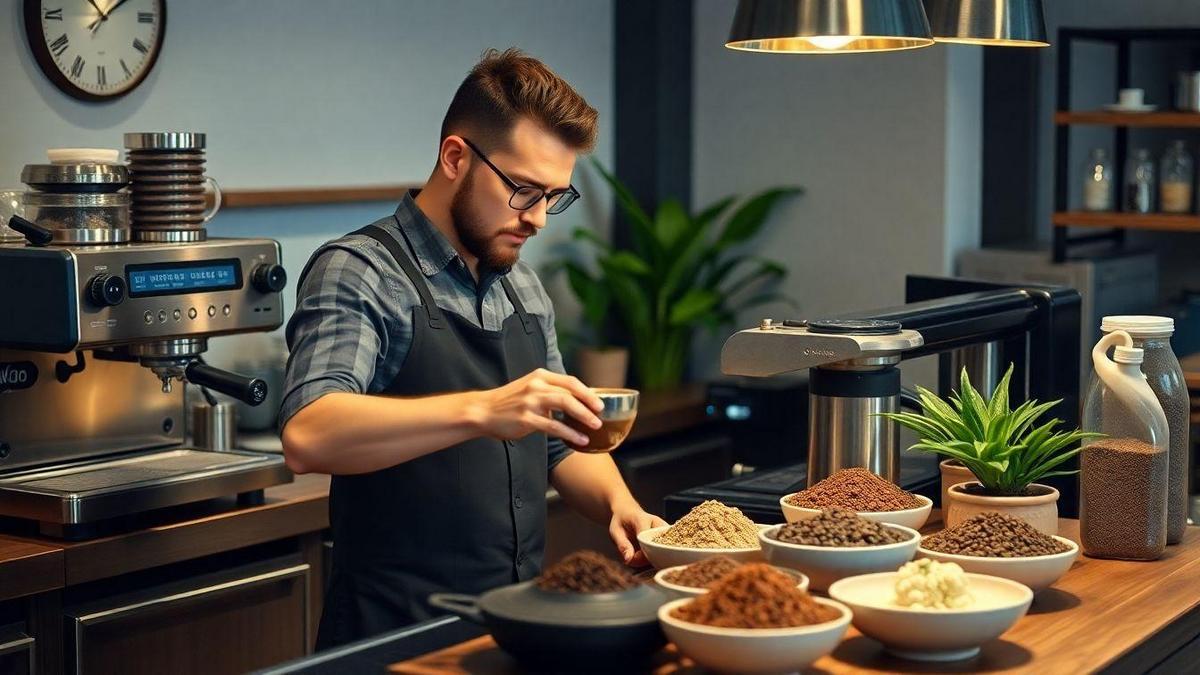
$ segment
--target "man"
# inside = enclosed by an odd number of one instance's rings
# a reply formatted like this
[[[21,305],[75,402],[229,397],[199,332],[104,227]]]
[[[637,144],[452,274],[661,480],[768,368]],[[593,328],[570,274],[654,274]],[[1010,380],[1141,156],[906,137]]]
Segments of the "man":
[[[571,452],[563,441],[583,445],[587,438],[558,418],[567,415],[595,429],[601,401],[575,378],[565,375],[557,346],[552,305],[534,271],[518,259],[522,245],[580,196],[570,181],[577,154],[594,147],[597,113],[565,82],[534,58],[512,50],[486,53],[458,89],[444,119],[436,165],[423,189],[404,198],[394,214],[318,249],[302,276],[296,311],[287,328],[291,356],[280,418],[285,456],[292,471],[332,473],[330,505],[334,543],[332,577],[319,630],[319,650],[432,617],[425,598],[434,591],[478,592],[537,576],[542,562],[548,481],[578,512],[605,525],[624,562],[637,565],[643,561],[633,542],[638,531],[664,523],[638,506],[609,456]]]

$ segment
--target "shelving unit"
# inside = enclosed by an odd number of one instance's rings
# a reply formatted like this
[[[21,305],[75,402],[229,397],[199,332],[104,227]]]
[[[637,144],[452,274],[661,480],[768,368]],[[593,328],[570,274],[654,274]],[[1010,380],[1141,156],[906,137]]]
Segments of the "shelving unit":
[[[1057,105],[1054,119],[1056,126],[1055,195],[1053,258],[1056,263],[1066,261],[1071,246],[1108,240],[1118,247],[1124,243],[1126,230],[1133,229],[1179,232],[1200,232],[1200,216],[1192,214],[1138,213],[1070,211],[1069,188],[1073,173],[1070,166],[1070,132],[1072,127],[1085,125],[1110,127],[1115,135],[1114,174],[1119,186],[1128,148],[1128,129],[1136,128],[1200,129],[1200,113],[1168,110],[1141,113],[1069,110],[1072,49],[1073,43],[1087,41],[1111,44],[1117,48],[1116,90],[1131,86],[1131,51],[1135,42],[1174,42],[1193,43],[1200,49],[1200,29],[1060,29],[1058,37]],[[1072,235],[1069,228],[1090,228],[1088,234]]]
[[[399,201],[410,188],[420,186],[408,185],[374,185],[331,188],[283,188],[255,190],[251,189],[230,189],[222,192],[222,207],[227,208],[273,207],[330,204],[375,201]]]

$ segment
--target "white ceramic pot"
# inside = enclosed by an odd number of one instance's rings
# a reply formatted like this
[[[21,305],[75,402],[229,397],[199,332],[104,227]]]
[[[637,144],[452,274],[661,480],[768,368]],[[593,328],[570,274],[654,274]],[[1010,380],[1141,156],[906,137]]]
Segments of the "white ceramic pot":
[[[964,465],[953,459],[947,459],[939,462],[941,499],[939,504],[944,520],[950,503],[948,492],[950,487],[956,484],[976,480],[974,474]]]
[[[922,495],[915,495],[922,505],[915,508],[902,510],[873,512],[867,511],[856,511],[857,515],[865,519],[875,522],[899,525],[912,529],[918,530],[923,526],[931,512],[933,503],[931,499]],[[817,509],[793,506],[788,500],[796,493],[791,493],[781,498],[779,502],[787,523],[792,523],[817,517],[822,513],[822,509]]]
[[[612,348],[598,349],[587,347],[580,347],[576,354],[577,368],[574,374],[583,382],[590,387],[611,388],[625,388],[629,357],[629,351],[624,348]]]
[[[1070,547],[1066,552],[1048,555],[1010,558],[972,556],[944,553],[920,547],[917,552],[917,557],[956,563],[967,573],[984,574],[1007,579],[1023,584],[1036,593],[1052,585],[1071,569],[1079,554],[1079,546],[1072,540],[1059,536],[1054,536],[1058,541]]]
[[[949,528],[980,513],[992,511],[1022,519],[1041,532],[1052,536],[1058,534],[1058,511],[1057,504],[1060,494],[1055,488],[1035,483],[1028,487],[1038,493],[1032,496],[1015,497],[1011,496],[990,496],[970,493],[965,491],[966,487],[980,484],[976,480],[953,485],[949,490],[950,505],[944,516],[945,526]]]

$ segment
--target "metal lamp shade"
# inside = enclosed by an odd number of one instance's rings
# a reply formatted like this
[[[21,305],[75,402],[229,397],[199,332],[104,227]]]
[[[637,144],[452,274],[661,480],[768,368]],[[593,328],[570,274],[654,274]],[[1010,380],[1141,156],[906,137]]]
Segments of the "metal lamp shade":
[[[925,9],[935,41],[997,46],[1036,47],[1050,46],[1047,39],[1041,0],[924,0]]]
[[[746,51],[809,54],[836,54],[902,50],[931,46],[933,42],[928,22],[920,0],[739,0],[726,47]]]

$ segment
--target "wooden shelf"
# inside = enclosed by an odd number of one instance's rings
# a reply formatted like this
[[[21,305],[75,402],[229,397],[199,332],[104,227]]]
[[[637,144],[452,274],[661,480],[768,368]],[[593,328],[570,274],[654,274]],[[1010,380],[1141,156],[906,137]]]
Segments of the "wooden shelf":
[[[1107,212],[1070,211],[1053,213],[1052,224],[1056,226],[1064,226],[1135,229],[1184,232],[1200,232],[1200,216],[1185,214],[1170,214],[1154,213],[1146,214]]]
[[[1171,111],[1138,113],[1134,112],[1084,111],[1057,111],[1055,115],[1055,123],[1060,126],[1071,125],[1096,125],[1138,127],[1200,128],[1200,112],[1187,112]]]
[[[357,186],[334,188],[289,188],[254,190],[240,189],[222,190],[222,208],[234,208],[274,207],[331,204],[376,201],[399,201],[408,190],[419,186],[409,185],[377,185],[373,186]]]

